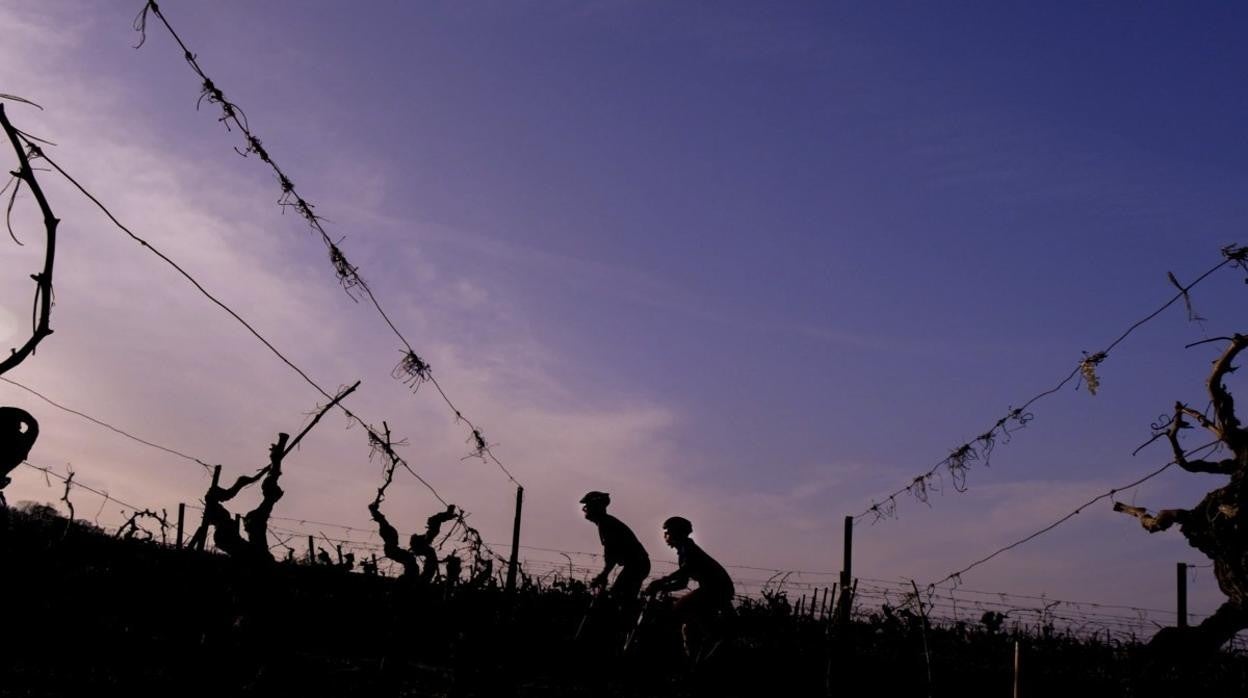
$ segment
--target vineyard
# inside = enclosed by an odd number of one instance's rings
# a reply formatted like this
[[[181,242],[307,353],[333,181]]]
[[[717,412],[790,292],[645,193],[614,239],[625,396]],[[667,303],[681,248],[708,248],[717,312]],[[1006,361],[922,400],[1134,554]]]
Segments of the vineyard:
[[[822,695],[872,683],[891,695],[1007,696],[1014,681],[1015,651],[1019,652],[1023,695],[1049,695],[1062,689],[1125,696],[1166,695],[1165,690],[1229,690],[1248,682],[1248,655],[1227,653],[1162,670],[1141,642],[1085,636],[1047,624],[1020,623],[1001,614],[960,621],[924,619],[914,605],[885,611],[865,601],[843,626],[824,616],[799,614],[784,592],[739,602],[730,644],[694,672],[685,666],[674,627],[650,625],[626,655],[576,631],[591,599],[583,583],[524,584],[511,596],[497,584],[411,586],[396,579],[298,559],[260,572],[221,555],[180,550],[140,535],[110,534],[84,523],[69,524],[46,507],[26,507],[12,513],[5,539],[6,559],[21,561],[5,575],[8,597],[28,600],[6,607],[11,647],[0,660],[5,680],[0,696],[71,696],[104,689],[122,694],[267,695],[551,696]]]
[[[780,367],[713,367],[702,336],[681,372],[706,372],[727,418],[710,433],[681,433],[655,446],[652,435],[687,427],[661,408],[594,412],[591,399],[562,384],[560,361],[520,341],[466,351],[484,336],[486,294],[463,277],[430,297],[438,265],[420,262],[406,231],[380,243],[361,221],[352,236],[295,178],[317,170],[281,132],[261,134],[261,110],[248,115],[193,38],[200,27],[147,0],[133,18],[133,48],[176,65],[194,97],[181,110],[205,118],[252,173],[229,186],[251,198],[262,184],[267,213],[298,229],[300,240],[216,231],[231,214],[213,210],[210,168],[183,177],[200,188],[173,200],[195,207],[201,227],[169,233],[161,213],[161,175],[146,173],[133,182],[43,133],[45,110],[36,95],[0,84],[0,143],[10,176],[0,192],[15,259],[5,280],[6,307],[30,307],[29,328],[0,316],[11,350],[0,362],[0,592],[8,641],[0,655],[0,696],[158,695],[253,696],[836,696],[871,691],[890,696],[1239,695],[1248,684],[1248,507],[1248,433],[1233,398],[1248,340],[1240,326],[1248,247],[1224,241],[1155,283],[1161,294],[1117,301],[1095,324],[1097,342],[1036,380],[983,379],[1006,409],[905,405],[891,394],[905,380],[960,387],[905,363],[933,348],[890,351],[869,340],[863,372],[899,376],[894,386],[863,383],[836,412],[773,404],[759,395],[796,389],[807,377],[769,378]],[[1142,576],[1151,534],[1169,531],[1176,607],[985,590],[977,576],[1089,521],[1127,531],[1093,562],[1126,598],[1143,598],[1160,585]],[[806,422],[826,450],[859,428],[871,458],[786,451],[776,462],[821,473],[788,489],[768,446],[734,476],[717,461]],[[1073,559],[1041,555],[1012,579],[1077,589],[1086,572]],[[636,375],[617,369],[621,383],[663,382],[669,336],[656,333]],[[353,192],[328,198],[355,218],[384,228],[377,200]],[[1067,481],[1051,473],[1020,475],[1009,466],[1067,457],[1063,467],[1107,470]],[[950,515],[946,504],[980,487],[989,488],[990,511]],[[911,449],[911,432],[955,429],[959,435],[926,456]],[[723,600],[698,576],[687,593],[692,549],[718,571]],[[466,316],[460,344],[440,338],[438,305]],[[510,262],[555,265],[554,258],[501,245],[490,252]],[[612,572],[617,565],[650,584],[640,598]],[[577,273],[618,282],[636,278],[577,262]],[[785,429],[769,433],[740,415],[772,413]],[[582,518],[597,526],[602,550],[571,549],[592,534]],[[1188,610],[1188,585],[1200,579],[1200,613]],[[585,490],[583,517],[558,509]],[[762,376],[750,391],[731,388],[742,372]],[[605,515],[610,496],[612,489],[628,525]],[[1014,348],[996,359],[1012,370],[1027,351]],[[240,292],[251,275],[279,290]],[[840,541],[831,524],[852,499]],[[643,278],[667,302],[681,293]],[[620,559],[620,530],[632,543],[630,562]],[[903,518],[908,533],[879,544]],[[119,365],[95,365],[97,345]],[[855,554],[854,530],[874,536]],[[101,248],[127,263],[97,263]],[[1022,445],[1035,433],[1058,446]],[[23,25],[0,9],[0,28]],[[1131,466],[1106,465],[1130,451]],[[588,315],[611,314],[586,299]]]

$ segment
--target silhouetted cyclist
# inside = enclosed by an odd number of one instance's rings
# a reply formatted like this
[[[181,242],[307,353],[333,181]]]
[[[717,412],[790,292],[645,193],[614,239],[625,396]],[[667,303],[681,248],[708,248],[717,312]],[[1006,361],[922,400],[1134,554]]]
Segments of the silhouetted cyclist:
[[[611,499],[608,493],[593,491],[588,493],[580,500],[585,518],[597,525],[600,540],[604,548],[605,567],[591,582],[591,587],[606,589],[610,574],[617,565],[622,568],[608,592],[610,598],[620,611],[631,612],[635,605],[642,584],[650,572],[650,560],[646,551],[630,528],[618,519],[606,512]]]
[[[649,583],[646,594],[687,588],[689,581],[697,581],[697,588],[677,600],[673,608],[681,624],[681,631],[687,656],[694,657],[698,651],[702,636],[718,626],[719,615],[731,612],[735,590],[732,580],[724,568],[697,545],[691,538],[692,523],[684,518],[676,516],[667,519],[663,525],[665,542],[678,553],[678,568],[675,572]]]

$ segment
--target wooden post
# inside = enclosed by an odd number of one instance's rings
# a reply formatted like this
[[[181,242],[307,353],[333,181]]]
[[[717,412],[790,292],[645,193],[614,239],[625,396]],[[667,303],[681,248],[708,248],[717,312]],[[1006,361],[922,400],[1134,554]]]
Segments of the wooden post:
[[[805,595],[800,597],[795,609],[794,616],[800,618],[803,614],[803,607],[805,600]]]
[[[183,548],[185,510],[186,506],[185,503],[179,503],[178,509],[176,535],[176,548],[180,550]]]
[[[517,485],[514,523],[513,528],[512,545],[506,581],[506,591],[511,594],[516,588],[516,582],[518,562],[518,553],[522,515],[523,487]]]
[[[1187,564],[1183,562],[1178,562],[1176,569],[1177,595],[1177,626],[1185,629],[1188,625],[1187,598]]]
[[[314,538],[312,535],[308,535],[308,560],[309,564],[315,564],[316,559],[315,554]]]
[[[843,567],[840,575],[841,597],[841,602],[837,612],[839,619],[841,623],[848,623],[852,604],[851,592],[852,576],[852,551],[853,517],[847,515],[844,520]]]
[[[933,692],[931,662],[931,656],[928,644],[927,634],[928,622],[926,609],[916,583],[911,579],[912,587],[914,591],[915,599],[919,609],[922,622],[922,638],[925,661],[928,690],[928,697],[931,698]]]
[[[1013,679],[1013,698],[1020,698],[1020,681],[1021,655],[1020,642],[1015,639],[1014,646]]]
[[[336,550],[338,562],[339,565],[342,565],[344,561],[342,550],[342,547],[339,543],[336,547]]]

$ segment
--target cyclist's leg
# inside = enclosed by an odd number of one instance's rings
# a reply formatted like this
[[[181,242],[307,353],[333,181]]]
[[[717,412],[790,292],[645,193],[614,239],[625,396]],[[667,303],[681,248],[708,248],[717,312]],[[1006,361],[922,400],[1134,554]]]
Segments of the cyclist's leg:
[[[715,602],[707,616],[705,648],[700,658],[704,660],[710,658],[725,642],[730,640],[732,629],[732,621],[736,613],[732,603],[733,596],[729,593],[716,594]]]
[[[639,595],[642,585],[649,574],[650,568],[648,561],[643,564],[636,563],[625,566],[612,586],[610,593],[622,619],[631,622],[636,616],[639,610]]]
[[[699,588],[688,593],[676,601],[674,609],[681,624],[682,638],[686,656],[692,659],[696,656],[703,634],[704,636],[708,612],[712,610],[708,603],[708,595],[705,589]]]

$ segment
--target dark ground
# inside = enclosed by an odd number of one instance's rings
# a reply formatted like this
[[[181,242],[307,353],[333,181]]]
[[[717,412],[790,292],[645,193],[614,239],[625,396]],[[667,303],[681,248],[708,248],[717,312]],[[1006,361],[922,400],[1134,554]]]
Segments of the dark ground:
[[[1010,634],[978,627],[932,628],[926,633],[931,661],[930,691],[921,622],[873,618],[831,631],[825,622],[793,617],[787,604],[753,603],[739,609],[732,637],[712,659],[692,671],[683,660],[677,634],[661,617],[642,629],[635,651],[623,657],[603,642],[572,640],[590,599],[581,586],[523,590],[512,599],[497,588],[463,589],[417,588],[390,578],[365,576],[322,565],[277,564],[263,570],[244,568],[222,555],[173,550],[148,541],[119,540],[77,523],[67,531],[64,519],[31,516],[12,510],[0,544],[4,647],[0,654],[0,696],[168,695],[259,696],[821,696],[872,693],[889,696],[1011,696],[1014,641],[1020,641],[1025,659],[1022,687],[1024,696],[1081,695],[1115,696],[1248,695],[1248,658],[1226,655],[1177,668],[1138,645],[1086,641],[1054,633]]]

